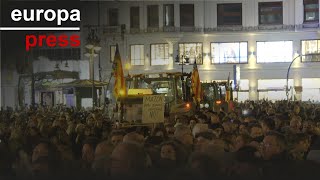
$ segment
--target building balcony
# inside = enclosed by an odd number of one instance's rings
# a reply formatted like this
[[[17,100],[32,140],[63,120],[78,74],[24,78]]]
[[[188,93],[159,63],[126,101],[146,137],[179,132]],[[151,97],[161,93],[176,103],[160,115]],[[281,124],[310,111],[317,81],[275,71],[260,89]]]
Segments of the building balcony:
[[[232,25],[225,26],[211,27],[177,27],[173,26],[157,27],[149,27],[144,29],[136,28],[132,28],[126,29],[125,26],[122,29],[120,25],[118,26],[104,26],[102,27],[103,31],[103,34],[110,35],[118,35],[127,33],[130,34],[153,33],[162,32],[166,33],[189,32],[194,32],[217,33],[222,32],[220,33],[227,32],[251,32],[280,31],[304,31],[304,30],[308,31],[313,29],[316,30],[320,27],[318,22],[314,23],[306,23],[295,25],[281,25],[283,24],[277,25],[278,24],[270,25],[247,26],[236,25],[232,26]]]

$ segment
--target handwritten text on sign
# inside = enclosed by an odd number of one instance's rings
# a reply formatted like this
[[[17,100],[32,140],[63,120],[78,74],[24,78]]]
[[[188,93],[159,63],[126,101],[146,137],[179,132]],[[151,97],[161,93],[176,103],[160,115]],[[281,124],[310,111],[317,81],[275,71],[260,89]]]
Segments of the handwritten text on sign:
[[[162,95],[151,95],[149,96],[144,96],[143,99],[143,105],[142,122],[145,123],[157,123],[164,122],[164,115],[165,97]]]

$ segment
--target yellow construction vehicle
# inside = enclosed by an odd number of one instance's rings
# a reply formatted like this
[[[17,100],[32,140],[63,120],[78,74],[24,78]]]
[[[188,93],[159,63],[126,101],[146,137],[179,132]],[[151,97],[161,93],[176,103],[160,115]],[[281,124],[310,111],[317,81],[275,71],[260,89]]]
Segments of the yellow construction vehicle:
[[[141,74],[129,75],[125,77],[127,90],[127,96],[118,98],[118,102],[120,102],[121,106],[120,110],[122,111],[122,120],[132,122],[140,122],[142,119],[143,97],[150,95],[163,95],[165,98],[165,115],[182,114],[192,114],[195,108],[190,101],[190,87],[188,82],[190,78],[190,74],[183,74],[179,72],[174,73],[163,73]],[[187,80],[183,82],[185,75]]]
[[[232,103],[233,99],[233,90],[230,84],[228,84],[228,81],[220,81],[218,82],[214,81],[209,83],[208,82],[204,83],[200,83],[203,91],[203,97],[201,102],[200,107],[204,107],[215,111],[220,111],[220,109],[222,109],[226,112],[230,112],[230,103]]]

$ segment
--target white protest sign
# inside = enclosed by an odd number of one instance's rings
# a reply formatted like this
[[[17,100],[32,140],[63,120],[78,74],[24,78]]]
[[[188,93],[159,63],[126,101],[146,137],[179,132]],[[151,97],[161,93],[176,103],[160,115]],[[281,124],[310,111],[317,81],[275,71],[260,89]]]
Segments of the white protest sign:
[[[150,95],[148,96],[144,96],[143,99],[142,121],[142,123],[159,123],[164,122],[164,117],[165,101],[165,97],[162,95]]]

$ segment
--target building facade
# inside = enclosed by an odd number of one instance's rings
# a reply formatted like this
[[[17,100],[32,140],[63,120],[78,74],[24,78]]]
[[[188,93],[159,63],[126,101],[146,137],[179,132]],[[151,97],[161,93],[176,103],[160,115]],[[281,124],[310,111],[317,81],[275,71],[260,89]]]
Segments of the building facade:
[[[125,74],[133,74],[163,72],[181,72],[181,62],[190,61],[190,65],[184,65],[184,72],[191,72],[193,67],[192,62],[197,61],[201,81],[206,82],[227,80],[230,73],[230,79],[234,80],[234,65],[240,70],[237,81],[239,91],[234,93],[234,97],[241,101],[249,99],[254,100],[264,99],[275,100],[286,99],[287,72],[291,62],[295,59],[289,74],[288,83],[290,89],[289,98],[305,101],[309,100],[320,101],[320,40],[319,17],[319,0],[223,0],[175,1],[171,0],[159,1],[150,0],[140,1],[117,1],[104,0],[99,1],[81,1],[81,45],[79,58],[68,60],[70,68],[64,68],[65,59],[53,61],[48,57],[38,58],[33,65],[35,72],[52,71],[58,63],[62,69],[80,72],[80,79],[93,79],[111,83],[102,95],[100,101],[104,101],[104,96],[112,97],[112,66],[116,43],[118,43]],[[1,106],[18,106],[18,83],[19,76],[14,68],[10,69],[2,69],[1,93],[5,95],[1,100]],[[89,30],[93,28],[97,30],[100,41],[101,49],[98,56],[94,58],[92,62],[84,54],[89,51],[85,48]],[[25,103],[30,104],[31,90],[25,90]],[[62,95],[60,101],[57,97],[55,101],[60,103],[65,101]],[[89,72],[92,68],[95,72]],[[36,94],[36,100],[40,101]]]
[[[306,101],[311,100],[320,101],[320,75],[319,71],[320,63],[319,55],[320,51],[319,0],[282,0],[278,1],[264,0],[208,0],[204,1],[125,1],[88,3],[85,9],[85,14],[97,13],[97,15],[87,15],[82,18],[83,24],[99,28],[102,39],[103,47],[100,55],[103,60],[103,75],[108,77],[112,70],[112,62],[116,43],[120,48],[120,52],[125,69],[125,74],[131,74],[181,71],[181,65],[175,63],[177,57],[180,62],[188,58],[191,64],[184,66],[184,72],[192,72],[192,62],[197,61],[201,81],[208,82],[215,80],[226,80],[231,72],[230,79],[233,79],[233,66],[235,65],[240,68],[239,92],[233,95],[240,100],[255,100],[264,99],[275,100],[286,99],[287,74],[290,63],[295,59],[289,74],[288,83],[290,90],[289,98]]]

